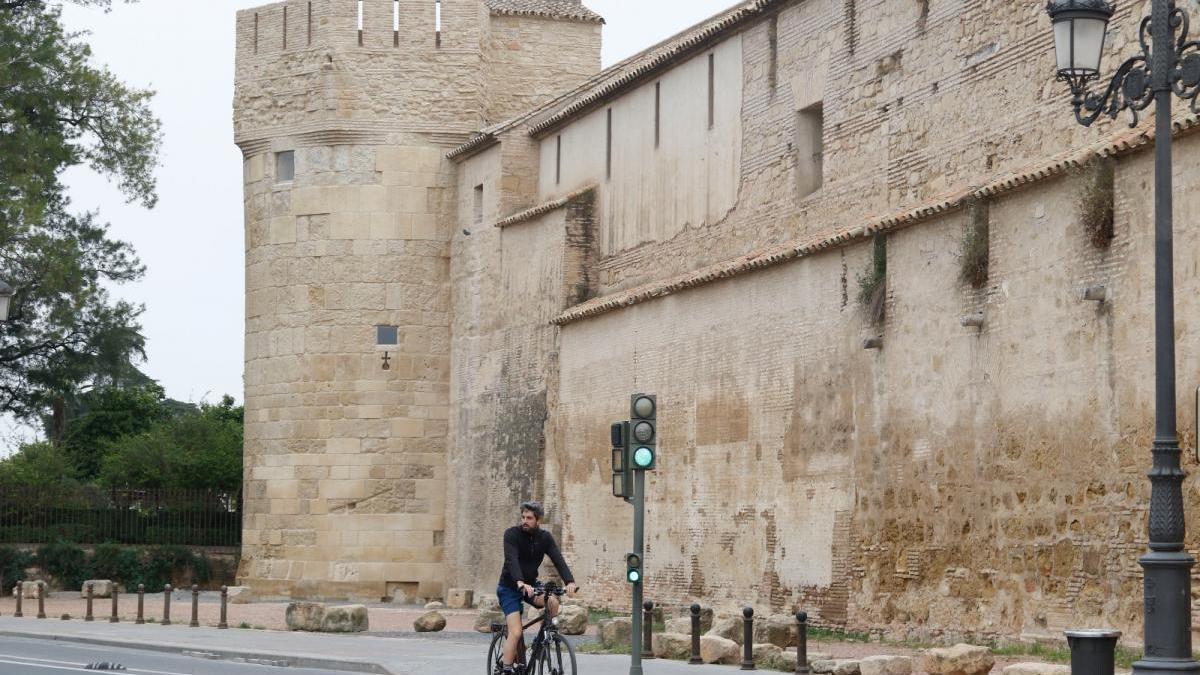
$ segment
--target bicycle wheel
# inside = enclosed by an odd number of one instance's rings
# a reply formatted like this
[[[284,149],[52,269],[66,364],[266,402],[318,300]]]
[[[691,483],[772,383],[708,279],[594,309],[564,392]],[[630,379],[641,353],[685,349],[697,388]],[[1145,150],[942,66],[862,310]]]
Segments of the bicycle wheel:
[[[555,633],[544,646],[538,667],[538,675],[577,675],[576,660],[573,648],[569,642],[559,634]]]
[[[506,628],[494,634],[488,652],[485,675],[498,675],[502,669],[502,665],[503,645],[507,635],[507,628]]]

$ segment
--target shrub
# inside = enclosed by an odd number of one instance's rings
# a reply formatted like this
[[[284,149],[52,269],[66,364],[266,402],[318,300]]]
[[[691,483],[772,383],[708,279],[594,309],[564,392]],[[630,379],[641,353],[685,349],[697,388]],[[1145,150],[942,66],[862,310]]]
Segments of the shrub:
[[[56,542],[42,546],[37,551],[35,560],[38,566],[61,584],[64,588],[77,589],[91,576],[91,568],[84,550],[77,545],[60,540]]]
[[[885,234],[876,234],[873,241],[873,248],[871,265],[865,274],[858,275],[857,279],[859,288],[858,297],[858,303],[864,310],[871,323],[878,324],[884,320],[886,293],[887,249],[887,240]]]
[[[9,594],[15,582],[23,580],[25,576],[25,570],[33,563],[33,556],[28,552],[9,546],[0,546],[0,595]]]
[[[976,289],[982,288],[986,284],[989,274],[989,259],[990,239],[988,206],[986,202],[977,202],[970,207],[968,222],[964,228],[960,244],[960,277],[963,282]]]
[[[1076,207],[1083,228],[1089,240],[1096,249],[1105,249],[1110,245],[1114,236],[1114,188],[1115,172],[1112,160],[1099,160],[1081,168],[1082,184],[1076,195]]]

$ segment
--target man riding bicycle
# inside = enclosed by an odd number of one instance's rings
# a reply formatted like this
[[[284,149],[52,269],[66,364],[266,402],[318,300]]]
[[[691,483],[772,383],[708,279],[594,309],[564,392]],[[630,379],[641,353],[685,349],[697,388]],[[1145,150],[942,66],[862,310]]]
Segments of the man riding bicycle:
[[[568,567],[552,535],[539,527],[545,512],[538,502],[530,501],[520,504],[521,523],[506,530],[503,537],[504,561],[497,590],[497,596],[508,627],[502,660],[505,675],[512,673],[522,632],[521,610],[523,602],[539,608],[546,606],[551,617],[556,617],[559,611],[558,600],[551,595],[538,595],[535,589],[538,570],[547,554],[562,578],[567,584],[566,589],[569,594],[574,594],[578,588]]]

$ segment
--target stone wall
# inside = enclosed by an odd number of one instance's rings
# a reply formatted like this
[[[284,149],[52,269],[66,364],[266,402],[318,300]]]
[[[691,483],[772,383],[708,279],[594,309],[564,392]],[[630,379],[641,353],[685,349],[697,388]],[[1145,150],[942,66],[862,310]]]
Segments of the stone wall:
[[[736,198],[722,218],[671,219],[659,213],[609,211],[638,204],[708,204],[723,186],[663,188],[679,154],[649,163],[652,115],[618,126],[617,159],[641,168],[635,182],[606,179],[604,109],[643,110],[654,79],[540,137],[540,209],[488,235],[486,247],[455,234],[454,246],[486,273],[477,279],[464,267],[453,283],[529,321],[539,337],[513,342],[513,323],[473,323],[472,344],[489,344],[485,361],[455,333],[455,372],[477,373],[479,363],[510,363],[451,396],[452,418],[465,428],[478,412],[479,391],[498,399],[547,386],[542,483],[519,483],[544,496],[590,602],[627,603],[622,567],[631,525],[630,508],[610,495],[607,425],[626,416],[629,393],[655,392],[660,399],[660,466],[648,481],[647,594],[661,605],[680,606],[698,598],[730,610],[742,604],[808,610],[819,623],[882,631],[896,637],[1056,635],[1065,627],[1104,624],[1141,634],[1138,555],[1144,550],[1150,437],[1153,421],[1150,155],[1116,144],[1115,237],[1109,248],[1095,248],[1082,228],[1077,203],[1086,176],[1047,171],[1019,177],[1032,183],[966,208],[935,206],[915,217],[889,220],[884,319],[875,325],[858,303],[859,281],[871,266],[872,244],[855,232],[885,215],[972,193],[974,187],[1112,136],[1120,122],[1077,129],[1062,85],[1054,82],[1049,24],[1041,7],[1015,1],[902,3],[879,0],[794,1],[726,39],[741,44],[740,165]],[[1179,404],[1185,445],[1195,439],[1191,413],[1200,348],[1194,324],[1197,270],[1185,261],[1200,241],[1189,209],[1200,168],[1188,154],[1200,141],[1186,135],[1177,151]],[[558,315],[558,337],[539,321],[564,289],[547,287],[528,297],[544,262],[567,252],[569,191],[595,184],[596,220],[584,298],[604,311]],[[798,196],[797,114],[818,105],[824,117],[823,185],[812,195]],[[451,480],[514,481],[499,460],[505,429],[477,427],[456,441],[484,462],[480,473]],[[985,218],[990,230],[989,279],[977,290],[960,281],[963,232]],[[455,583],[486,589],[495,582],[492,558],[451,559]],[[1141,3],[1120,2],[1108,62],[1129,51]],[[459,166],[502,184],[508,175],[502,145]],[[818,242],[791,263],[754,262],[786,242]],[[537,256],[512,258],[504,241],[520,231],[538,239]],[[480,518],[475,543],[493,549],[503,523]],[[573,138],[564,181],[555,181],[558,136]],[[1184,487],[1192,522],[1200,513],[1200,494],[1191,478]],[[1107,286],[1110,302],[1082,301],[1084,286]],[[983,312],[983,328],[963,327],[962,316]],[[679,63],[679,73],[708,57],[700,51]],[[880,336],[883,349],[864,350],[863,338]],[[532,205],[516,200],[497,219]]]

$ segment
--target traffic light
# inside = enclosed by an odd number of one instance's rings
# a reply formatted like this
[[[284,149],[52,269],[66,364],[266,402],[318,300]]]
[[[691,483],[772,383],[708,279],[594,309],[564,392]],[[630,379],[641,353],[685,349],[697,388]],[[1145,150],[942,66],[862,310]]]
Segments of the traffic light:
[[[628,459],[629,451],[629,422],[616,422],[611,425],[610,431],[612,450],[612,488],[613,496],[627,499],[632,496],[631,474]]]
[[[627,553],[626,558],[627,570],[626,575],[627,581],[631,583],[640,583],[643,581],[642,562],[641,556],[635,553]]]
[[[630,444],[630,460],[633,470],[654,470],[656,466],[656,445],[657,441],[656,420],[657,408],[656,395],[636,394],[631,397]]]

